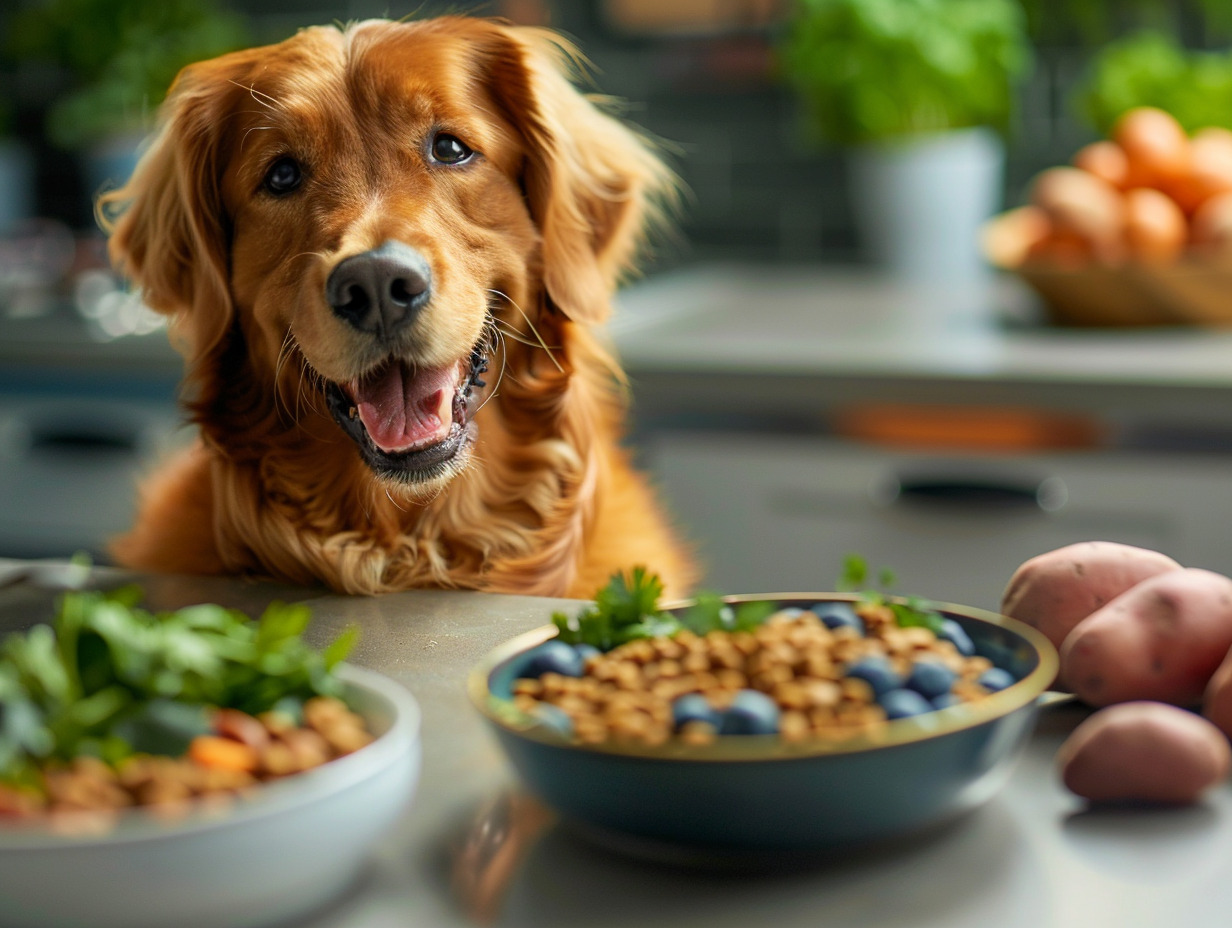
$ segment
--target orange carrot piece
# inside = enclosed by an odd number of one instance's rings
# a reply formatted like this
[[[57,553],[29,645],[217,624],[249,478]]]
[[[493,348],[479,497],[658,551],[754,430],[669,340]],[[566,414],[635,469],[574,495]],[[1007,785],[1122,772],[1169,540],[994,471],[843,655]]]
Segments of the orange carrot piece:
[[[258,756],[256,751],[248,745],[232,739],[210,735],[200,735],[193,738],[189,746],[188,755],[191,760],[205,767],[254,772],[258,765]]]

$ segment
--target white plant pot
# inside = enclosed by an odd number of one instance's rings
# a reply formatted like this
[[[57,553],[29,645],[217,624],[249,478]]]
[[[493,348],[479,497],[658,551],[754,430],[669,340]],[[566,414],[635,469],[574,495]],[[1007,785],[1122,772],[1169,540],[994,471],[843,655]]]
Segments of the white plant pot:
[[[881,268],[896,277],[942,283],[971,283],[986,278],[990,273],[977,245],[981,226],[1001,205],[1004,170],[1004,147],[999,135],[987,128],[973,128],[916,137],[896,143],[865,146],[851,150],[849,159],[852,205],[858,233],[867,255]]]

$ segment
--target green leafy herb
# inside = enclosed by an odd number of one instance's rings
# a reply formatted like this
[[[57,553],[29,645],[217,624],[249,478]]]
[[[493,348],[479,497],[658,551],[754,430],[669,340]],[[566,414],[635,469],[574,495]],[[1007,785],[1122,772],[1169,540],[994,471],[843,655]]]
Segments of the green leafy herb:
[[[837,586],[840,591],[859,593],[859,601],[867,604],[884,606],[890,609],[900,627],[926,627],[935,634],[940,634],[943,619],[936,605],[928,600],[916,596],[892,597],[888,591],[896,582],[895,574],[884,566],[878,570],[878,584],[881,589],[865,589],[869,570],[867,562],[858,554],[848,554],[845,558]]]
[[[589,644],[604,652],[638,638],[670,637],[685,629],[702,637],[712,631],[753,631],[778,610],[779,605],[769,599],[732,604],[716,591],[700,591],[691,606],[677,614],[660,610],[657,603],[664,587],[658,576],[639,566],[627,573],[616,573],[596,595],[594,603],[573,616],[557,610],[552,617],[560,640],[569,644]],[[838,591],[858,593],[860,602],[885,606],[890,609],[901,627],[924,626],[937,633],[941,630],[942,617],[934,604],[920,597],[892,597],[886,592],[896,582],[893,572],[883,566],[877,573],[880,589],[868,589],[869,568],[865,559],[855,553],[845,557],[837,586]]]
[[[1079,112],[1097,132],[1107,136],[1122,113],[1139,106],[1154,106],[1170,112],[1189,133],[1208,126],[1232,127],[1232,50],[1196,50],[1187,48],[1173,35],[1159,30],[1145,29],[1104,45],[1095,56],[1087,74],[1074,91],[1074,101]]]
[[[857,554],[847,554],[844,559],[842,569],[836,584],[836,590],[844,592],[854,592],[864,587],[867,581],[868,571],[866,560]]]
[[[617,572],[596,595],[595,605],[572,617],[560,611],[552,615],[561,640],[571,644],[586,643],[605,651],[631,640],[651,637],[672,636],[685,629],[701,636],[715,630],[735,631],[754,629],[778,608],[773,602],[759,601],[730,605],[717,593],[703,591],[697,595],[695,603],[678,616],[657,608],[663,585],[657,575],[648,573],[644,567],[636,567],[627,575]]]
[[[342,683],[330,672],[347,656],[356,641],[356,629],[347,629],[319,653],[301,639],[312,615],[305,605],[272,603],[256,621],[239,612],[208,603],[155,614],[139,607],[141,590],[131,586],[108,592],[69,592],[61,599],[54,622],[8,636],[0,647],[0,781],[29,782],[40,762],[89,754],[114,762],[134,752],[179,753],[203,727],[208,707],[236,708],[254,714],[291,702],[297,705],[315,695],[341,695]]]
[[[597,591],[595,605],[572,617],[560,612],[552,614],[560,639],[571,644],[586,643],[605,651],[635,638],[674,634],[681,626],[673,617],[658,610],[657,603],[664,587],[656,574],[648,574],[644,567],[637,566],[627,575],[620,573],[614,574],[605,587]]]

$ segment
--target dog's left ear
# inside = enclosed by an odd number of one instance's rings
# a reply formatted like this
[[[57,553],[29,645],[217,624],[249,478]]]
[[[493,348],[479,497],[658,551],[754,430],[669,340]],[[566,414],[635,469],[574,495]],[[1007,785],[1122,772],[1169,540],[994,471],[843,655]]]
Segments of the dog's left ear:
[[[626,273],[631,271],[650,226],[662,220],[678,189],[677,179],[648,142],[602,108],[602,101],[579,92],[569,78],[577,70],[578,54],[563,38],[550,31],[525,27],[502,27],[503,45],[489,62],[494,93],[526,140],[528,151],[522,180],[531,212],[543,238],[545,284],[550,301],[571,320],[592,323],[604,321],[609,316],[611,295]]]

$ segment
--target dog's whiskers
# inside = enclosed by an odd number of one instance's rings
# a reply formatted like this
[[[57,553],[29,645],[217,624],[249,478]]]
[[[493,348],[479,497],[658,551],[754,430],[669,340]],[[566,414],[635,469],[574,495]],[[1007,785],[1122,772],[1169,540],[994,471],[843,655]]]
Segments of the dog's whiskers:
[[[272,126],[253,126],[246,130],[241,140],[240,149],[242,152],[248,137],[253,131],[269,130],[275,128]]]
[[[298,343],[293,333],[288,329],[279,351],[275,369],[275,401],[282,414],[289,418],[297,426],[303,422],[305,410],[319,415],[323,414],[318,402],[323,390],[325,381],[307,362],[299,350]],[[290,402],[287,395],[290,391],[284,389],[284,368],[290,362],[293,355],[299,355],[298,376],[293,393],[295,402]]]
[[[271,110],[276,111],[282,109],[282,105],[273,97],[263,92],[256,89],[254,85],[245,85],[233,79],[228,82],[248,91],[251,97],[259,104]]]
[[[544,340],[528,314],[521,308],[519,304],[502,291],[489,288],[488,292],[502,298],[522,316],[535,340],[534,342],[523,340],[523,333],[509,325],[509,333],[524,344],[531,345],[536,344],[543,349],[557,369],[563,373],[563,368],[554,355],[553,350]],[[498,324],[507,324],[497,320]]]
[[[494,353],[499,351],[500,359],[500,367],[495,381],[491,389],[476,409],[476,413],[480,410],[492,399],[497,396],[507,368],[507,354],[504,344],[505,335],[496,324],[494,319],[491,324],[493,349]]]
[[[395,508],[404,513],[408,511],[395,500],[388,486],[384,486],[384,491],[386,496],[390,502]]]
[[[308,365],[304,361],[300,366],[300,371],[295,395],[296,399],[295,405],[296,409],[296,416],[295,421],[297,424],[302,421],[301,414],[301,407],[305,399],[306,393],[304,382],[306,373],[308,373]],[[311,409],[310,401],[309,405]]]
[[[275,402],[283,411],[287,415],[294,421],[296,417],[296,411],[292,410],[288,404],[281,388],[284,367],[289,362],[291,354],[295,346],[293,334],[289,329],[285,334],[276,359],[274,377],[275,388],[274,392]]]
[[[502,335],[518,343],[532,347],[539,347],[539,342],[528,338],[517,330],[510,327],[508,323],[502,322],[497,323],[507,328],[500,331]]]

